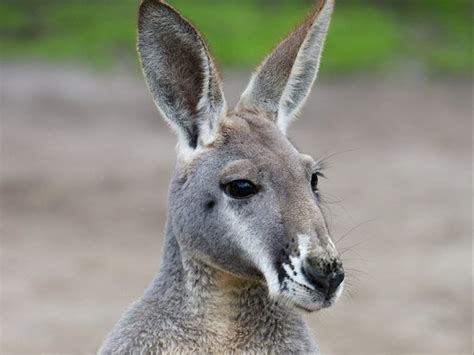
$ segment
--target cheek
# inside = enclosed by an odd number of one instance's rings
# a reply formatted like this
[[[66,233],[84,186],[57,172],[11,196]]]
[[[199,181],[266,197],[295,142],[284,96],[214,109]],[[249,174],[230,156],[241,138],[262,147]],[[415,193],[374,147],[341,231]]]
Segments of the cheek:
[[[181,186],[172,190],[173,195],[170,199],[170,221],[173,232],[181,247],[186,253],[240,276],[250,278],[261,277],[262,270],[272,268],[276,261],[285,241],[285,235],[278,204],[269,194],[260,193],[247,200],[237,200],[229,198],[218,188],[214,190],[200,192]]]
[[[182,248],[190,249],[187,251],[204,251],[208,252],[212,243],[215,243],[218,235],[223,233],[222,229],[219,225],[217,215],[218,202],[213,198],[209,196],[200,196],[198,195],[193,198],[187,198],[177,195],[173,204],[173,208],[170,212],[170,221],[172,226],[172,230]]]
[[[219,191],[215,192],[193,193],[186,191],[175,191],[171,208],[170,219],[172,230],[181,248],[186,254],[200,259],[232,272],[249,268],[250,264],[244,252],[242,253],[240,241],[241,235],[237,234],[230,225],[232,221],[225,213],[227,204],[223,197],[218,195]]]
[[[278,200],[273,197],[271,191],[262,191],[247,199],[241,200],[233,199],[224,195],[223,208],[231,211],[234,219],[235,219],[240,223],[244,223],[251,228],[257,230],[261,229],[265,230],[281,223],[281,215]]]
[[[259,260],[263,258],[269,263],[274,263],[285,243],[285,232],[280,213],[277,204],[262,193],[244,201],[234,200],[229,200],[222,210],[223,220],[226,225],[233,235],[231,239],[240,246],[241,251],[247,254],[254,264],[258,266]]]

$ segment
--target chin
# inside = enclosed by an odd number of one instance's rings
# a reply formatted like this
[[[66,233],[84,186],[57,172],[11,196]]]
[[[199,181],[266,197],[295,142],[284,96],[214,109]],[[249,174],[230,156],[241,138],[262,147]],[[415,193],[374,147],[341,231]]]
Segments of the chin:
[[[338,300],[343,290],[344,285],[342,283],[333,294],[329,295],[324,295],[316,290],[312,289],[304,288],[299,289],[295,288],[281,292],[280,297],[286,299],[288,303],[292,304],[296,308],[305,312],[310,313],[326,308],[333,306]]]
[[[311,302],[313,303],[305,302],[296,302],[295,300],[294,304],[295,308],[296,308],[307,313],[313,313],[313,312],[321,310],[324,306],[324,304],[322,303],[317,303]]]

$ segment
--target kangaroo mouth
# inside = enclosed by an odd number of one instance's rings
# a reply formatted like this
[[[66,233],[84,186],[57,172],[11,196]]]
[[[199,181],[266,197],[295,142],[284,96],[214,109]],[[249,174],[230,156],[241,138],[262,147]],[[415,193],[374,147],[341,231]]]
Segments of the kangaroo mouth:
[[[309,258],[303,248],[302,252],[291,255],[284,253],[282,258],[275,265],[278,275],[278,283],[279,287],[276,293],[282,298],[288,300],[288,302],[303,310],[310,312],[315,311],[332,306],[338,299],[342,292],[344,285],[344,272],[342,266],[339,262],[332,262],[329,267],[322,272],[320,267],[316,267],[315,264],[319,264],[317,259]]]
[[[298,308],[305,311],[310,312],[317,311],[334,305],[342,293],[344,285],[342,281],[335,289],[329,291],[320,289],[309,281],[304,274],[303,269],[299,270],[295,267],[291,270],[291,274],[286,271],[285,265],[282,266],[283,271],[279,271],[279,278],[280,284],[279,297],[285,299]]]

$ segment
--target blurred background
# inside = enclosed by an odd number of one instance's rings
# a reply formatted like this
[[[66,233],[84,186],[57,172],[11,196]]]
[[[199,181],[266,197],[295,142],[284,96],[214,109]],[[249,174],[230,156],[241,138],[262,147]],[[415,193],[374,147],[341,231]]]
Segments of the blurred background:
[[[326,48],[325,61],[325,73],[345,73],[360,70],[388,70],[394,63],[420,67],[431,73],[460,74],[468,72],[472,64],[471,55],[472,0],[342,0],[338,5],[338,13],[334,18]],[[136,13],[137,1],[129,0],[70,0],[66,2],[54,0],[2,0],[0,17],[3,55],[6,59],[24,58],[60,62],[85,63],[99,68],[136,67],[135,42]],[[283,36],[299,22],[313,4],[314,0],[283,0],[197,1],[177,0],[170,2],[195,23],[206,36],[221,64],[228,68],[244,68],[255,65],[275,44],[275,40]]]
[[[328,178],[322,182],[327,217],[348,271],[347,291],[336,307],[306,316],[324,353],[341,354],[472,354],[472,0],[338,0],[321,65],[320,77],[300,118],[290,130],[291,139],[306,153],[329,159]],[[3,0],[0,4],[1,87],[1,354],[93,353],[129,303],[139,297],[159,267],[166,210],[167,188],[174,163],[176,139],[158,115],[142,79],[135,49],[137,0]],[[228,101],[235,103],[252,70],[286,33],[295,27],[315,2],[309,0],[169,1],[204,33],[223,72]]]

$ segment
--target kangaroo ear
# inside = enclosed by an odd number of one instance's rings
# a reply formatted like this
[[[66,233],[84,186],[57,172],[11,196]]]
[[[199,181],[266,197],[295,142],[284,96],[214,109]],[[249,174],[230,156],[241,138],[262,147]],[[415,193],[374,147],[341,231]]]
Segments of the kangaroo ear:
[[[214,63],[203,38],[195,28],[177,12],[168,5],[158,0],[143,0],[139,10],[138,33],[138,49],[144,75],[155,102],[161,113],[177,132],[181,146],[195,148],[212,140],[218,120],[226,111],[226,105],[222,90],[222,84]]]
[[[238,104],[236,109],[251,108],[258,108],[263,110],[278,126],[285,134],[288,125],[295,117],[310,92],[313,83],[316,77],[319,66],[323,45],[329,25],[333,7],[333,0],[318,0],[319,4],[299,28],[292,33],[266,58],[253,75]]]

